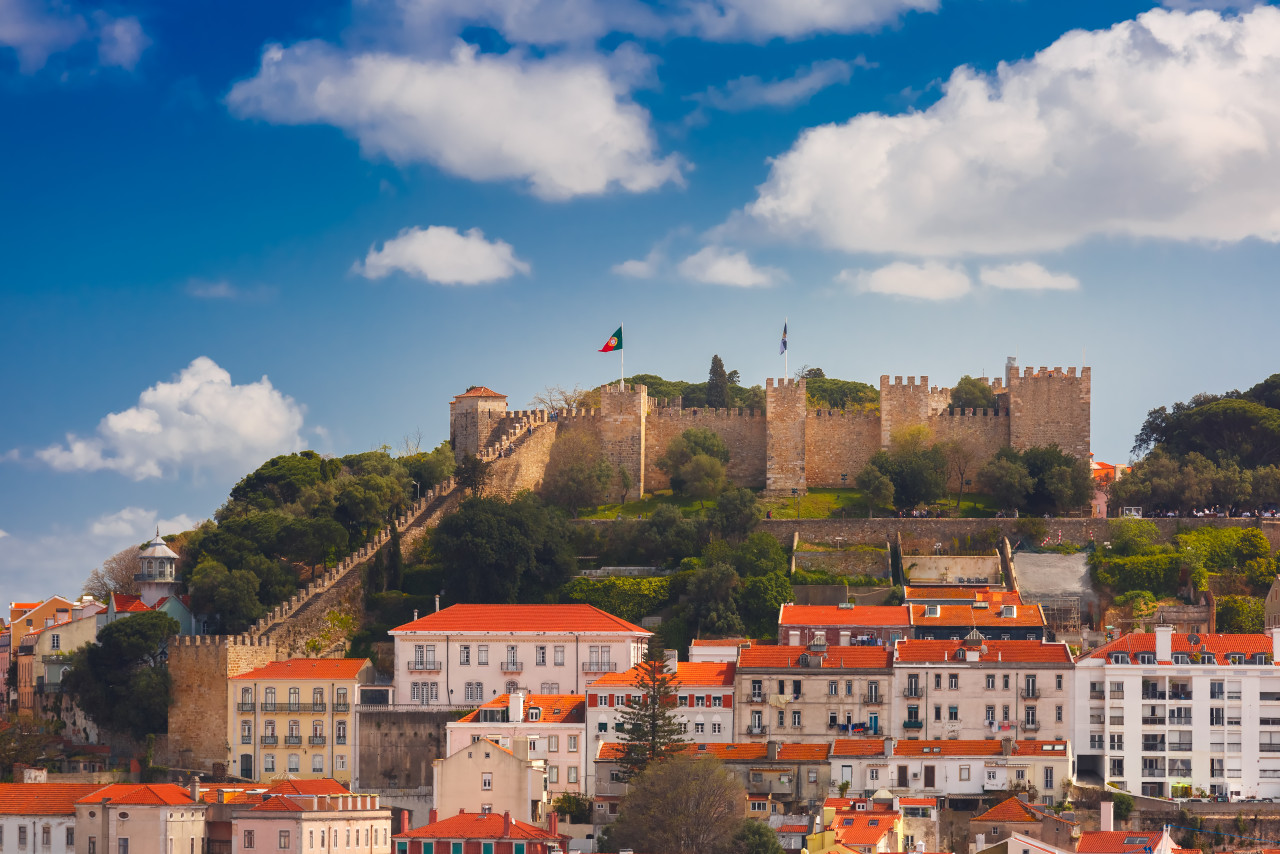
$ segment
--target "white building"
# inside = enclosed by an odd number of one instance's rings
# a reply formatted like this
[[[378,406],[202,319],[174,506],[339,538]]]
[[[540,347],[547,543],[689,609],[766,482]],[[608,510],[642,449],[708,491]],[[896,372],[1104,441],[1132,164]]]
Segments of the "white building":
[[[42,854],[73,854],[75,847],[76,801],[105,787],[97,784],[0,783],[0,851],[13,852],[38,852]]]
[[[1128,634],[1083,656],[1076,661],[1076,693],[1082,707],[1074,725],[1074,743],[1082,772],[1090,772],[1121,789],[1154,796],[1185,797],[1206,793],[1236,797],[1280,797],[1280,673],[1274,663],[1280,648],[1280,629],[1270,629],[1269,635],[1179,634],[1162,625],[1153,632]]]
[[[707,743],[730,742],[734,740],[734,681],[736,664],[716,662],[668,662],[668,668],[675,667],[671,675],[677,704],[674,712],[692,741]],[[602,740],[617,738],[627,697],[637,698],[642,690],[635,687],[641,679],[641,666],[636,666],[624,672],[602,676],[587,686],[586,705],[590,732]]]
[[[650,632],[589,605],[510,605],[458,604],[392,629],[395,665],[394,684],[397,702],[472,709],[500,695],[519,692],[542,694],[583,694],[586,685],[601,675],[626,670],[642,660]]]

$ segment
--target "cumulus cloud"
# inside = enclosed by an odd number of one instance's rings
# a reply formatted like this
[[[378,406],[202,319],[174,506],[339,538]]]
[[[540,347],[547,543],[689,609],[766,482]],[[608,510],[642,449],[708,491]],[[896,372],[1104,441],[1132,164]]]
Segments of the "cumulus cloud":
[[[848,83],[851,78],[854,65],[868,65],[864,57],[852,63],[835,59],[819,61],[798,70],[788,78],[766,82],[757,76],[740,77],[730,81],[722,88],[713,87],[691,97],[705,107],[731,112],[743,111],[759,107],[786,107],[807,101],[819,91],[833,85]]]
[[[91,521],[89,531],[94,536],[128,538],[134,538],[153,535],[158,527],[161,535],[175,534],[191,529],[196,526],[196,521],[184,513],[170,519],[159,519],[159,511],[130,506],[117,512],[101,516]]]
[[[682,180],[682,164],[676,156],[659,157],[646,110],[631,100],[621,79],[636,70],[619,71],[599,56],[531,58],[514,51],[503,55],[478,55],[473,46],[459,45],[446,59],[421,59],[376,52],[348,55],[322,42],[304,42],[289,47],[267,46],[257,75],[234,85],[226,100],[235,115],[286,124],[331,124],[357,139],[366,155],[386,157],[396,163],[429,162],[450,173],[474,180],[525,180],[535,194],[548,200],[603,193],[613,187],[639,193]]]
[[[874,270],[844,270],[837,276],[837,280],[849,284],[856,291],[925,300],[941,300],[954,299],[968,294],[971,289],[971,278],[963,268],[934,261],[921,263],[895,262]]]
[[[82,43],[96,42],[99,64],[132,69],[150,42],[137,19],[132,17],[117,18],[101,11],[92,13],[91,20],[70,11],[64,4],[42,0],[0,0],[0,46],[12,49],[17,55],[20,72],[30,74],[43,68],[50,56],[67,51]]]
[[[0,538],[2,538],[10,536],[6,531],[0,530]]]
[[[1244,16],[1224,18],[1210,12],[1186,13],[1156,9],[1100,32],[1071,31],[1030,60],[1002,65],[989,77],[962,66],[951,75],[940,100],[926,110],[898,115],[862,114],[846,122],[808,129],[773,165],[746,215],[778,236],[812,239],[832,248],[924,256],[969,253],[996,255],[1059,249],[1098,235],[1213,241],[1280,240],[1280,111],[1274,94],[1280,87],[1280,8],[1259,7]]]
[[[300,434],[303,424],[304,408],[274,388],[266,376],[254,383],[234,385],[228,372],[203,355],[192,361],[172,382],[160,382],[141,393],[137,406],[104,417],[91,438],[68,434],[65,445],[53,445],[36,452],[36,457],[58,471],[115,471],[137,480],[159,476],[183,467],[243,469],[275,454],[297,451],[306,445]]]
[[[909,12],[934,12],[939,6],[938,0],[786,0],[682,0],[674,22],[676,29],[708,40],[762,42],[777,37],[793,39],[819,33],[848,33],[878,29],[899,19]]]
[[[762,287],[771,285],[785,276],[782,272],[774,268],[754,266],[745,253],[711,245],[684,259],[678,266],[678,272],[686,278],[702,283],[741,287]]]
[[[473,228],[461,235],[454,227],[430,226],[425,229],[414,227],[402,230],[396,238],[386,241],[381,249],[371,247],[364,261],[355,263],[353,270],[369,279],[381,279],[394,272],[402,272],[415,277],[445,284],[479,284],[507,278],[517,273],[529,274],[530,265],[516,257],[512,246],[501,240],[487,241],[480,228]]]
[[[642,259],[629,259],[612,266],[610,271],[616,274],[634,278],[648,279],[655,277],[664,263],[665,257],[661,245],[656,246]]]
[[[1035,262],[1022,262],[996,266],[983,266],[979,272],[979,279],[985,286],[1008,290],[1077,290],[1080,285],[1079,280],[1069,274],[1051,272]]]

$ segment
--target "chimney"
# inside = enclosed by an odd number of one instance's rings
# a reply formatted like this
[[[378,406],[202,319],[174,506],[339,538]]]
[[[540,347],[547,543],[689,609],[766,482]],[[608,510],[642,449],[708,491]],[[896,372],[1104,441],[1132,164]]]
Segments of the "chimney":
[[[1272,656],[1274,662],[1280,663],[1280,628],[1272,628],[1267,630],[1271,636],[1273,649]]]
[[[979,833],[975,835],[975,851],[982,851],[986,846],[986,839],[985,834]]]
[[[435,824],[438,820],[438,812],[436,808],[432,808],[429,812],[429,824]],[[404,822],[407,823],[407,820]]]
[[[502,838],[507,839],[511,838],[512,826],[511,816],[509,810],[506,810],[503,815],[503,825]]]
[[[419,617],[419,613],[418,609],[414,609],[413,614],[413,620],[415,621],[420,618]]]
[[[409,813],[406,809],[399,812],[398,831],[401,835],[407,833],[409,829]],[[436,817],[434,808],[430,813],[430,820],[433,824]]]
[[[440,609],[440,594],[436,594],[434,598],[435,600],[435,612],[439,613]]]
[[[193,774],[191,778],[189,792],[190,796],[194,802],[199,803],[200,799],[199,776]]]
[[[1157,663],[1171,663],[1172,659],[1172,646],[1173,626],[1167,625],[1157,625],[1154,632],[1155,636],[1155,656]]]
[[[558,835],[558,814],[553,808],[549,817],[549,830],[551,834]]]
[[[664,650],[665,669],[667,673],[676,674],[678,671],[678,650],[670,649]]]
[[[778,759],[779,743],[773,740],[767,741],[767,759],[770,761],[775,761]]]
[[[1114,830],[1114,808],[1113,803],[1109,798],[1100,802],[1101,815],[1101,824],[1100,829],[1104,832],[1110,832]]]
[[[517,691],[509,694],[508,717],[509,722],[523,722],[524,718],[524,693]]]

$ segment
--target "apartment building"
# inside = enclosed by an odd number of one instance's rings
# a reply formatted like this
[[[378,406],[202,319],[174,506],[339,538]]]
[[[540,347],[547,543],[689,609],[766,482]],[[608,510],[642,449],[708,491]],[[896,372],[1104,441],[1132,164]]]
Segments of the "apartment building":
[[[677,704],[673,711],[682,724],[686,734],[698,742],[728,742],[734,740],[734,698],[736,665],[731,663],[709,662],[680,662],[668,661]],[[627,671],[601,676],[587,686],[586,701],[591,732],[599,739],[620,731],[623,712],[629,698],[636,698],[640,690],[635,687],[642,678],[640,665]]]
[[[780,644],[795,646],[823,645],[832,646],[891,644],[897,640],[910,636],[910,612],[906,606],[856,606],[850,602],[836,605],[807,605],[785,604],[780,607],[778,640]]]
[[[546,818],[550,801],[546,761],[531,755],[532,739],[521,736],[513,738],[509,748],[487,739],[463,745],[447,757],[433,760],[434,804],[441,813],[452,815],[468,809],[501,815],[507,813],[517,820],[537,824]]]
[[[56,596],[42,602],[11,602],[9,608],[9,618],[12,649],[16,650],[21,640],[27,632],[71,620],[74,603],[61,597]]]
[[[527,739],[530,758],[545,761],[548,788],[552,798],[566,792],[586,793],[591,751],[585,736],[586,702],[583,696],[526,694],[518,693],[501,695],[456,721],[447,724],[445,754],[451,756],[466,745],[485,739],[510,749],[518,738]]]
[[[391,854],[391,809],[380,806],[378,795],[278,793],[268,791],[233,798],[209,807],[206,815],[211,821],[215,817],[228,819],[231,825],[230,846],[223,854],[301,854],[318,851],[334,854]]]
[[[1157,626],[1153,633],[1130,633],[1076,659],[1076,693],[1083,709],[1074,722],[1074,741],[1082,771],[1089,771],[1122,789],[1155,796],[1188,797],[1202,792],[1233,797],[1280,797],[1280,672],[1274,664],[1280,652],[1280,629],[1270,629],[1266,635],[1181,634],[1169,626]]]
[[[1067,644],[1035,640],[988,641],[975,629],[962,640],[902,640],[893,649],[894,686],[891,716],[903,738],[936,739],[975,739],[1004,737],[1061,739],[1071,737],[1074,688],[1073,662]]]
[[[862,854],[878,854],[901,851],[905,842],[905,831],[902,812],[894,808],[897,800],[889,803],[858,799],[829,798],[824,804],[822,810],[822,829],[806,838],[806,849],[812,854],[848,854],[853,851]]]
[[[104,787],[99,784],[0,783],[0,851],[28,854],[75,854],[76,801]]]
[[[205,815],[208,805],[200,800],[197,793],[173,784],[115,784],[99,788],[76,802],[75,854],[197,854],[203,850],[205,835]]]
[[[781,646],[753,645],[740,651],[735,677],[735,740],[741,742],[772,740],[803,741],[829,741],[834,735],[874,734],[890,731],[891,692],[893,676],[891,648],[884,646]]]
[[[602,675],[627,670],[642,660],[650,632],[589,605],[499,605],[457,604],[391,630],[395,660],[394,689],[399,703],[473,709],[501,694],[583,694],[587,684]]]
[[[1025,794],[1015,797],[1010,797],[970,819],[970,834],[974,839],[977,850],[1013,837],[1017,834],[1071,851],[1080,831],[1080,826],[1072,817],[1071,813],[1060,815],[1051,810],[1030,804]]]
[[[514,819],[508,814],[465,812],[439,819],[437,809],[431,809],[429,824],[394,835],[395,854],[457,854],[461,852],[487,854],[558,854],[569,849],[570,836],[558,834],[555,812],[551,814],[551,821],[547,829]]]
[[[305,779],[332,778],[349,785],[357,732],[351,704],[359,685],[373,683],[375,671],[369,659],[292,659],[271,663],[228,679],[227,685],[229,769],[232,774],[249,779],[260,779],[286,773]]]

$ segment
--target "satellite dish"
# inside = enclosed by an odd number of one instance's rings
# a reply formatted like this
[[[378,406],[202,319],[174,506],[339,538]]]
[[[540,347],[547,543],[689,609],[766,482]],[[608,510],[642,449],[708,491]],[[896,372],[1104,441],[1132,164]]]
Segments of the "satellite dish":
[[[1197,645],[1201,643],[1201,637],[1197,634],[1188,634],[1187,639],[1188,643],[1193,646]]]

